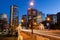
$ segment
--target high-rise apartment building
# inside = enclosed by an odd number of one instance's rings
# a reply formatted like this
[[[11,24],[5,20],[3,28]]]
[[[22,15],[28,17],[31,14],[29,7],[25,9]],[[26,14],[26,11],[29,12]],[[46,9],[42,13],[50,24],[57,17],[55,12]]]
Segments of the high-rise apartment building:
[[[43,18],[42,20],[42,12],[37,12],[37,22],[38,24],[42,22]]]
[[[12,5],[10,8],[10,27],[13,32],[16,28],[17,26],[18,28],[18,16],[19,18],[18,7],[16,5]]]

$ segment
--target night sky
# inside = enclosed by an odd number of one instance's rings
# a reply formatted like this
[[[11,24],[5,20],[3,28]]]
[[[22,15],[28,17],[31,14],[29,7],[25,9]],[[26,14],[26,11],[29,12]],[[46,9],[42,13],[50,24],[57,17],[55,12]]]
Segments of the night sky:
[[[13,5],[17,5],[19,8],[19,17],[21,20],[21,16],[25,14],[27,14],[27,9],[30,7],[29,4],[31,1],[32,0],[0,0],[0,14],[3,13],[7,14],[9,19],[10,17],[10,6]],[[60,12],[60,0],[34,0],[34,4],[33,8],[38,9],[36,10],[41,11],[46,14],[57,14],[55,13]]]

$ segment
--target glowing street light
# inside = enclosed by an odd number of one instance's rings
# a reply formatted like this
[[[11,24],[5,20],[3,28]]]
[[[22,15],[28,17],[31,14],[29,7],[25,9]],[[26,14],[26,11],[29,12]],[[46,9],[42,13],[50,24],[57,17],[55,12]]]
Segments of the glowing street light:
[[[47,21],[50,21],[50,19],[51,18],[47,17]]]
[[[24,20],[21,20],[21,22],[24,22]]]
[[[35,4],[32,2],[30,2],[30,6],[33,6]]]

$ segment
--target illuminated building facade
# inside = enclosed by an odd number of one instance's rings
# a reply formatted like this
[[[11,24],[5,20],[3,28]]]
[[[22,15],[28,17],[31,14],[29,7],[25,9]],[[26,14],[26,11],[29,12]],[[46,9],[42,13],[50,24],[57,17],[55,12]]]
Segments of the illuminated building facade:
[[[27,15],[23,15],[22,17],[22,21],[21,21],[23,29],[24,28],[28,27],[27,26]]]
[[[37,15],[37,10],[36,9],[28,8],[28,27],[32,28],[31,27],[31,21],[33,25],[33,23],[37,23],[37,17],[36,19]]]
[[[53,24],[57,23],[57,15],[55,14],[51,14],[46,16],[49,17],[52,24],[53,22]]]
[[[42,22],[43,18],[42,20],[42,12],[38,12],[37,17],[37,22],[38,24]]]
[[[19,18],[18,7],[16,5],[12,5],[10,9],[10,27],[13,32],[16,28],[17,26],[18,28],[18,16]]]
[[[3,31],[7,29],[7,25],[8,19],[6,14],[2,13],[1,15],[0,13],[0,31]]]

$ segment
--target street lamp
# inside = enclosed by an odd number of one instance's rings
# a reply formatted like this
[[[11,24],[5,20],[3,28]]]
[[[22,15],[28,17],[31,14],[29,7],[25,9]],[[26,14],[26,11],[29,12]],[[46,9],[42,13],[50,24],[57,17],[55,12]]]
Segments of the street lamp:
[[[23,18],[21,21],[21,25],[23,29],[24,22]]]
[[[25,20],[21,20],[22,24],[24,21]]]
[[[50,29],[50,26],[51,18],[49,17],[46,18],[47,24],[46,22],[47,29]]]
[[[32,9],[31,11],[31,23],[32,35],[33,33],[33,20]],[[30,3],[30,7],[32,8],[34,4],[32,0]]]
[[[50,17],[46,17],[48,18],[45,20],[50,21]]]
[[[33,0],[31,3],[30,1],[30,6],[33,6],[34,5]]]

